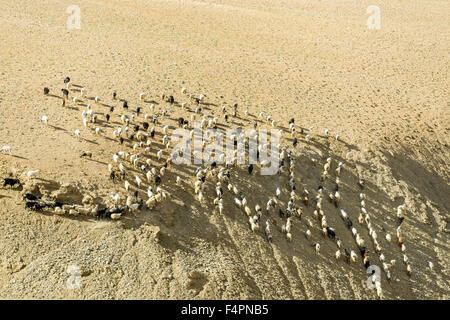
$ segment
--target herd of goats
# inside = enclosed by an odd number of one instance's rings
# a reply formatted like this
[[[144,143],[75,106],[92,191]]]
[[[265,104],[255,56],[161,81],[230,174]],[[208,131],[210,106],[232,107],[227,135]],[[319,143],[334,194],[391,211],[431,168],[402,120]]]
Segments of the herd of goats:
[[[161,107],[156,113],[155,101],[147,101],[144,93],[139,94],[139,101],[148,104],[147,114],[140,106],[131,112],[127,101],[118,97],[115,90],[112,94],[112,99],[123,107],[119,116],[116,107],[101,103],[99,97],[87,97],[86,89],[76,85],[67,77],[64,81],[66,87],[62,89],[62,107],[71,102],[75,106],[83,106],[81,116],[84,127],[92,129],[95,134],[101,135],[104,131],[99,124],[113,122],[113,117],[119,117],[121,123],[112,132],[112,138],[128,149],[114,153],[107,167],[109,178],[115,183],[120,180],[126,195],[123,201],[119,193],[111,193],[113,205],[109,207],[94,205],[71,204],[53,200],[45,199],[40,195],[24,192],[25,208],[36,211],[50,210],[57,214],[86,215],[117,220],[127,213],[153,209],[158,204],[168,200],[171,196],[163,188],[167,171],[173,166],[173,153],[169,152],[171,145],[171,140],[168,135],[170,127],[161,123],[161,119],[167,119],[170,112],[168,108],[176,108],[180,112],[191,112],[190,121],[181,117],[173,120],[177,122],[179,128],[190,130],[192,139],[194,132],[192,122],[200,119],[202,128],[218,130],[221,120],[228,124],[231,118],[238,118],[238,104],[234,103],[232,107],[222,107],[220,116],[206,113],[205,95],[188,94],[186,88],[181,88],[181,95],[189,102],[177,103],[172,95],[161,94],[162,103],[167,108]],[[321,182],[314,197],[305,189],[297,194],[294,172],[295,162],[291,151],[285,146],[279,148],[279,173],[289,172],[289,201],[284,209],[280,204],[281,191],[279,187],[262,208],[258,203],[252,209],[238,184],[232,184],[231,172],[237,161],[237,151],[233,151],[232,160],[225,163],[214,162],[196,167],[195,178],[190,182],[186,182],[177,175],[174,183],[179,186],[192,183],[195,199],[202,203],[206,201],[204,194],[207,179],[215,184],[214,206],[221,215],[224,209],[224,190],[229,192],[234,198],[234,204],[248,217],[249,227],[254,232],[263,229],[268,241],[272,242],[273,235],[272,228],[279,228],[288,241],[292,241],[291,227],[295,219],[301,219],[302,211],[299,202],[306,206],[315,205],[314,216],[323,235],[334,241],[337,247],[335,259],[344,259],[348,263],[362,262],[366,269],[370,267],[370,259],[365,240],[347,214],[339,205],[341,198],[339,188],[341,171],[344,165],[340,161],[332,171],[332,157],[327,158],[320,178]],[[361,228],[367,228],[371,241],[382,264],[387,280],[392,279],[391,270],[396,261],[387,259],[378,240],[378,236],[371,223],[371,218],[365,207],[364,180],[358,182],[361,190],[358,222]],[[333,203],[339,211],[344,224],[351,232],[360,252],[345,249],[334,228],[327,223],[327,217],[322,208],[324,198]],[[396,239],[403,256],[403,261],[407,274],[411,275],[411,269],[402,235],[401,225],[407,209],[404,204],[397,207],[398,227],[396,231]],[[294,118],[288,122],[292,146],[296,148],[301,134],[307,142],[313,138],[301,128],[297,132]],[[373,288],[377,296],[382,297],[381,281],[379,275],[372,271]],[[3,187],[18,188],[22,183],[19,178],[3,178]],[[90,102],[106,107],[109,111],[101,121]],[[274,128],[280,128],[270,115],[260,112],[260,122],[265,122]],[[323,182],[327,179],[334,179],[335,188],[325,196]],[[310,240],[313,222],[305,217],[307,228],[304,236]],[[24,173],[29,179],[38,174],[39,169]],[[250,176],[257,167],[250,163],[246,170]],[[320,254],[320,243],[312,243],[313,250]],[[81,129],[76,129],[73,134],[77,139],[81,139]],[[11,146],[4,146],[0,151],[11,154]],[[92,152],[86,151],[81,153],[80,157],[92,157]],[[146,201],[139,195],[143,187],[148,197]],[[45,125],[49,123],[49,117],[45,115],[40,119]],[[392,242],[392,236],[388,232],[384,236],[388,242]],[[186,151],[181,148],[175,151],[179,157]],[[214,137],[210,137],[203,144],[213,143]],[[273,218],[269,212],[276,212],[280,219]],[[46,87],[43,92],[47,97],[50,93],[50,89]],[[258,146],[258,153],[263,148],[268,148],[267,144]],[[239,133],[233,137],[236,146]],[[253,124],[254,130],[259,125],[257,120]],[[245,109],[244,113],[247,119],[250,112]],[[337,133],[333,139],[340,140]],[[325,128],[325,136],[330,133]],[[279,129],[279,133],[283,134],[283,129]],[[164,160],[164,153],[169,155]],[[162,141],[162,148],[158,147]]]

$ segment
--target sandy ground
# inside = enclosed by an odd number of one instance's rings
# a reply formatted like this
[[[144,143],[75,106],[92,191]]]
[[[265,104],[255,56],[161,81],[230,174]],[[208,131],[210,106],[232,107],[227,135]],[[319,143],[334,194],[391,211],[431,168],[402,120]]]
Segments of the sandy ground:
[[[313,214],[314,207],[297,203],[303,210],[302,220],[294,219],[291,242],[287,242],[279,227],[273,226],[274,243],[267,242],[263,229],[252,234],[245,215],[233,205],[233,195],[225,193],[225,213],[220,215],[212,204],[215,182],[209,180],[203,205],[194,198],[191,182],[196,167],[171,167],[163,185],[172,197],[150,212],[141,212],[118,221],[26,211],[21,193],[32,188],[80,203],[86,193],[99,202],[113,191],[125,194],[123,187],[108,180],[107,163],[112,162],[112,153],[127,148],[112,140],[112,126],[103,122],[108,105],[117,105],[111,121],[119,123],[122,109],[111,97],[113,89],[131,105],[127,116],[139,105],[148,112],[148,103],[139,101],[138,94],[145,91],[148,100],[157,101],[156,111],[170,107],[174,119],[182,112],[160,100],[160,93],[173,94],[178,101],[188,100],[179,91],[184,86],[193,94],[205,93],[209,115],[221,115],[220,106],[239,102],[240,118],[233,119],[229,126],[250,126],[261,110],[272,116],[285,129],[293,116],[298,127],[312,128],[310,144],[299,134],[295,175],[299,190],[307,188],[314,198],[325,159],[331,156],[333,173],[338,161],[345,162],[341,178],[342,205],[366,241],[374,265],[382,266],[365,226],[358,224],[360,179],[365,179],[366,206],[387,260],[396,259],[390,282],[382,271],[383,296],[387,299],[450,299],[450,244],[449,240],[450,190],[449,26],[450,2],[433,0],[403,1],[376,1],[381,10],[381,30],[368,30],[366,9],[372,1],[262,1],[252,0],[194,1],[80,0],[82,30],[66,30],[68,1],[0,1],[0,146],[12,145],[12,155],[0,154],[0,177],[20,177],[25,184],[24,191],[0,189],[0,298],[65,299],[187,299],[376,299],[375,293],[365,287],[367,276],[362,262],[348,264],[334,258],[336,243],[323,237]],[[279,186],[283,192],[280,203],[285,206],[288,200],[288,173],[272,176],[247,175],[246,167],[232,169],[232,180],[239,185],[251,206],[265,204]],[[62,109],[60,98],[42,95],[44,85],[59,97],[67,75],[75,84],[87,88],[89,97],[100,96],[101,105],[87,99]],[[356,243],[332,204],[324,200],[324,211],[346,248],[357,251]],[[402,229],[412,272],[408,277],[400,249],[395,242],[396,207],[405,202],[408,211]],[[86,129],[81,123],[81,112],[89,102],[99,116],[102,133],[95,136],[92,125]],[[81,268],[81,289],[67,288],[67,267],[74,264]],[[305,239],[306,217],[314,222],[311,239]],[[42,170],[33,182],[21,175],[24,171]],[[326,195],[334,187],[334,172],[324,184]],[[174,188],[174,176],[183,176],[182,188]],[[94,153],[91,160],[78,157],[83,150]],[[324,136],[327,127],[331,136],[340,133],[340,142]],[[50,126],[40,123],[41,115],[48,115]],[[78,141],[72,133],[80,128],[83,140]],[[176,122],[165,117],[162,122],[176,128]],[[321,243],[319,255],[313,250],[312,243]],[[386,232],[394,236],[391,243],[384,239]],[[70,96],[79,95],[75,86]],[[243,118],[245,108],[251,115]],[[282,144],[292,145],[286,138]],[[351,158],[344,157],[351,150]]]

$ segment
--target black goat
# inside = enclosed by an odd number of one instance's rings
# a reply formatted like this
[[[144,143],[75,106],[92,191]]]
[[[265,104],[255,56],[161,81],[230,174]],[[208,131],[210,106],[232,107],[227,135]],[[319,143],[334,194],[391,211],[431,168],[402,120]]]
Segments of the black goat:
[[[95,216],[98,217],[102,217],[106,216],[107,212],[107,208],[101,208],[103,209],[99,209],[95,210]]]
[[[31,201],[35,201],[41,199],[41,196],[37,196],[30,193],[26,193],[24,196],[24,198]]]
[[[8,186],[13,187],[17,185],[20,186],[21,184],[21,183],[19,179],[9,178],[4,178],[3,184],[3,188],[4,187]]]
[[[334,240],[336,236],[336,234],[334,230],[335,229],[329,228],[331,227],[326,227],[327,234],[330,238]]]
[[[349,220],[351,219],[347,217],[346,224],[349,229],[353,226],[353,224],[351,220]]]
[[[34,211],[40,211],[44,208],[46,207],[46,206],[35,201],[28,201],[27,203],[26,201],[25,207]]]
[[[347,249],[344,249],[345,257],[347,263],[350,264],[350,254]]]

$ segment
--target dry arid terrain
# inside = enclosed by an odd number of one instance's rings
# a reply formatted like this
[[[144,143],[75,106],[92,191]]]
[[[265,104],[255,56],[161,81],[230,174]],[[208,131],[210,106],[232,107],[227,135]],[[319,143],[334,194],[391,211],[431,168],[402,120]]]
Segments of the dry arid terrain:
[[[0,182],[7,177],[19,178],[23,185],[18,188],[0,188],[0,299],[379,299],[365,284],[368,276],[353,235],[339,215],[343,208],[366,243],[372,265],[380,266],[383,299],[450,299],[450,101],[449,97],[450,1],[440,0],[315,1],[309,0],[97,0],[61,1],[0,0],[0,147],[11,146],[11,153],[0,153]],[[125,214],[119,221],[80,214],[55,214],[52,209],[39,212],[25,209],[24,193],[32,192],[45,198],[78,204],[110,205],[112,193],[119,193],[124,203],[127,194],[122,181],[111,182],[107,166],[116,151],[136,152],[127,138],[122,146],[111,133],[122,124],[120,114],[130,117],[137,107],[143,108],[135,123],[143,123],[145,112],[152,116],[167,110],[168,114],[160,117],[150,157],[159,168],[170,153],[167,151],[159,162],[155,153],[162,147],[162,125],[169,125],[169,133],[177,127],[176,119],[181,116],[189,119],[196,107],[187,94],[206,95],[201,105],[210,119],[217,115],[219,129],[246,127],[273,128],[265,118],[270,115],[285,132],[280,143],[295,155],[296,205],[304,212],[292,220],[292,242],[287,241],[277,209],[266,213],[266,203],[279,186],[282,192],[278,205],[285,210],[289,197],[289,170],[272,176],[260,176],[258,166],[250,176],[246,165],[230,167],[231,183],[241,190],[252,210],[257,203],[264,208],[259,230],[251,232],[246,214],[233,203],[234,195],[224,182],[224,211],[221,215],[213,204],[216,180],[207,176],[202,203],[194,196],[195,165],[170,165],[161,185],[169,198],[150,209]],[[336,242],[322,235],[320,221],[313,216],[318,185],[324,186],[323,212],[346,250],[358,252],[357,263],[335,258]],[[396,260],[388,280],[365,223],[359,224],[361,191],[366,195],[365,207],[386,261]],[[397,242],[397,206],[404,204],[407,210],[401,228],[411,272],[408,276],[401,249]],[[81,30],[68,30],[66,7],[75,4],[81,8]],[[366,25],[368,5],[380,7],[381,29],[369,30]],[[334,192],[337,163],[343,162],[339,186],[341,198],[338,209],[327,200],[329,192]],[[68,286],[68,267],[74,265],[81,269],[81,289]],[[81,114],[90,103],[99,120],[84,127]],[[65,107],[61,107],[63,80],[69,75],[73,84]],[[189,111],[161,100],[161,93],[174,96],[176,102],[188,102]],[[264,229],[266,219],[276,218],[279,225],[272,225],[273,242],[268,242]],[[139,170],[123,159],[134,192],[137,188],[134,177]],[[294,117],[299,145],[294,148],[288,122]],[[332,158],[328,179],[320,181],[326,158]],[[310,193],[310,203],[307,207],[300,198],[305,187]],[[119,99],[127,99],[130,108],[124,111],[121,101],[112,99],[114,89]],[[142,196],[146,201],[148,182],[143,174]],[[108,124],[104,118],[112,105],[116,106]],[[221,106],[226,105],[230,121],[225,123]],[[232,104],[238,102],[238,117],[231,116]],[[41,170],[35,177],[27,178],[26,171]],[[83,151],[92,151],[92,158],[80,158]],[[45,114],[50,119],[47,126],[40,120]],[[80,87],[85,87],[88,95],[80,97]],[[316,242],[321,245],[319,254],[312,247]],[[176,176],[183,178],[180,187],[175,184]],[[43,87],[50,87],[50,95],[44,95]],[[73,133],[78,128],[81,133],[80,141]],[[138,99],[141,92],[146,94],[145,102]],[[311,238],[304,236],[307,229],[311,229]]]

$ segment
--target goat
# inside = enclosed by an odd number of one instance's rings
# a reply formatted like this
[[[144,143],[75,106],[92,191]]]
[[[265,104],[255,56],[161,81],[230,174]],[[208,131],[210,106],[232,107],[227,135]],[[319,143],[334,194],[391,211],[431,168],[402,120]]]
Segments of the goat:
[[[61,89],[61,90],[63,94],[63,99],[68,99],[69,91],[66,89]]]
[[[25,203],[25,208],[30,209],[34,211],[40,211],[44,208],[46,207],[46,206],[37,202],[33,201],[29,201]]]
[[[43,117],[42,115],[41,121],[46,125],[48,125],[48,116],[44,115]]]
[[[352,262],[356,262],[357,258],[357,257],[356,253],[352,250],[351,249],[350,257]]]
[[[12,147],[10,146],[4,145],[6,146],[3,146],[0,150],[1,151],[4,153],[9,152],[7,153],[11,154]]]
[[[35,176],[41,171],[39,170],[36,170],[32,171],[28,171],[26,174],[28,178],[30,178]]]
[[[11,188],[15,186],[21,186],[21,183],[19,179],[9,178],[4,178],[3,181],[3,187],[5,187],[10,186]]]
[[[242,207],[242,203],[240,199],[239,201],[239,199],[235,197],[234,200],[235,204],[240,208]]]
[[[288,233],[286,233],[287,240],[291,242],[292,240],[292,235],[289,231]]]
[[[302,199],[306,207],[307,206],[308,208],[309,204],[309,193],[305,188],[302,195]]]
[[[327,234],[330,238],[334,240],[336,236],[335,230],[333,228],[327,227],[326,228]]]
[[[319,253],[320,249],[320,244],[319,243],[315,243],[314,245],[313,243],[314,250],[315,248],[316,253]]]
[[[341,199],[340,193],[337,191],[336,190],[334,197],[334,203],[337,208],[339,205],[339,203]]]
[[[137,175],[135,177],[137,185],[138,185],[139,188],[142,182],[141,178]]]
[[[406,268],[407,272],[407,275],[410,276],[412,272],[412,270],[410,264],[407,264],[407,270]]]
[[[272,242],[272,236],[270,228],[270,224],[268,220],[266,222],[265,232],[269,242]]]
[[[311,232],[308,228],[307,231],[305,233],[306,238],[308,238],[308,240],[311,236]]]
[[[93,158],[92,157],[92,152],[86,151],[84,152],[82,152],[80,156],[80,158],[85,157]]]
[[[406,205],[404,204],[397,206],[397,218],[403,218],[406,212]]]
[[[391,242],[391,235],[390,234],[386,234],[386,236],[385,237],[388,242]]]

